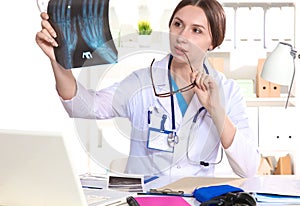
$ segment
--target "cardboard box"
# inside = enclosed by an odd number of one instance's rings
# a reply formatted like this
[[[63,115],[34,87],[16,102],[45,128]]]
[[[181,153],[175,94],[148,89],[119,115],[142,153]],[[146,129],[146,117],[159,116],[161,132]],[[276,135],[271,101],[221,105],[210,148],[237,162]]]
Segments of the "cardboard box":
[[[224,73],[224,58],[218,57],[209,57],[208,60],[211,66],[215,69],[223,73]]]
[[[279,157],[279,158],[277,162],[275,156],[262,156],[260,162],[260,164],[258,170],[257,175],[293,175],[291,158],[289,154],[285,155],[287,156]]]
[[[261,159],[257,174],[260,175],[271,175],[272,173],[272,169],[271,165],[270,165],[265,157],[261,157]]]
[[[272,83],[273,82],[269,82],[269,97],[280,97],[280,85]]]
[[[277,175],[292,175],[292,169],[291,158],[289,154],[283,157],[280,157],[277,164],[274,174]]]
[[[280,97],[280,85],[272,83],[266,80],[265,80],[260,76],[262,71],[265,60],[266,59],[258,59],[257,71],[256,78],[256,96],[259,97]]]

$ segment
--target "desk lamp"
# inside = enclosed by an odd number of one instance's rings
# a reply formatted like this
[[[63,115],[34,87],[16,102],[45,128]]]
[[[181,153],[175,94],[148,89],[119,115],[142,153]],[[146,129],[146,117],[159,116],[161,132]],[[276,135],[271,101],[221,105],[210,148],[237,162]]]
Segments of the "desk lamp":
[[[285,108],[287,108],[288,103],[295,75],[295,64],[296,52],[291,45],[287,43],[280,42],[277,46],[267,58],[263,66],[263,69],[261,73],[261,77],[266,80],[277,84],[290,86],[289,88],[288,95],[286,103]]]

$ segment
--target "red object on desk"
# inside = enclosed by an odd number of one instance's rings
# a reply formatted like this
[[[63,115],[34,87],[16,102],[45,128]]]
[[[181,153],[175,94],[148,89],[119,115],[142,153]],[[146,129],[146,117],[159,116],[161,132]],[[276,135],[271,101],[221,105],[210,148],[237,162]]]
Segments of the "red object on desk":
[[[145,196],[141,197],[141,196],[139,197],[135,197],[136,201],[138,202],[140,206],[167,206],[165,205],[172,206],[190,206],[190,204],[180,196]]]

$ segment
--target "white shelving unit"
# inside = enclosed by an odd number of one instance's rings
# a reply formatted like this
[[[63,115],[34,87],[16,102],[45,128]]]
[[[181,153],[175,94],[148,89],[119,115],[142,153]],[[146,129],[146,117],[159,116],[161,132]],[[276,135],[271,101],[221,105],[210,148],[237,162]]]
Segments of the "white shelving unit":
[[[247,107],[263,107],[261,106],[268,107],[285,107],[287,99],[287,97],[283,97],[273,98],[272,97],[268,98],[263,98],[250,97],[246,98]],[[289,98],[288,107],[295,107],[296,105],[296,99],[295,97],[291,97]]]
[[[278,162],[278,158],[284,156],[288,154],[291,156],[292,160],[293,173],[296,175],[299,175],[300,170],[298,162],[299,162],[300,152],[298,152],[298,148],[300,144],[300,140],[297,136],[297,122],[296,107],[289,107],[285,109],[284,107],[267,107],[258,107],[258,123],[259,121],[258,136],[259,136],[258,143],[261,154],[265,156],[274,156]]]
[[[297,122],[300,122],[297,120],[296,105],[296,97],[290,97],[287,109],[285,107],[287,99],[286,95],[282,96],[277,98],[264,98],[248,97],[246,100],[248,108],[250,124],[254,131],[258,137],[257,143],[262,156],[274,156],[277,162],[279,158],[288,154],[291,156],[292,160],[293,173],[299,176],[300,168],[300,164],[296,163],[300,161],[300,152],[297,151],[297,148],[300,144],[300,140],[297,136]]]

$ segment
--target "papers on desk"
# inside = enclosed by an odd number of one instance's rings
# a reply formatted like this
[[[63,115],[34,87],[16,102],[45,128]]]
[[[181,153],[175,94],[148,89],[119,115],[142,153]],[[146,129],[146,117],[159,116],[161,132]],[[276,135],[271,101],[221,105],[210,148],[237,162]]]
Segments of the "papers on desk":
[[[249,192],[265,194],[283,195],[286,196],[300,196],[300,177],[295,176],[291,175],[269,175],[267,176],[260,176],[247,179],[241,186],[245,191]]]
[[[300,177],[295,176],[277,175],[272,175],[268,176],[261,176],[247,179],[242,185],[241,187],[246,191],[255,193],[255,197],[257,198],[257,202],[265,203],[280,204],[278,205],[287,204],[300,204]]]
[[[282,195],[266,194],[258,193],[254,195],[257,201],[257,202],[266,203],[286,204],[300,204],[300,196],[290,196]]]
[[[193,192],[195,188],[199,187],[226,184],[242,188],[246,192],[251,192],[256,194],[257,200],[259,202],[269,206],[271,202],[271,205],[296,204],[300,204],[300,177],[295,176],[283,175],[271,175],[267,176],[260,176],[252,178],[247,179],[239,178],[222,178],[200,177],[185,177],[176,181],[159,188],[160,190],[169,189],[176,191],[184,191],[185,194],[189,194]]]
[[[81,175],[80,178],[81,184],[83,188],[94,189],[103,189],[107,187],[107,177],[103,176],[93,175]]]
[[[246,180],[242,178],[225,178],[205,177],[185,177],[178,180],[163,187],[159,188],[161,190],[170,189],[168,190],[179,191],[184,191],[185,194],[192,194],[195,189],[201,187],[205,186],[209,186],[225,184],[233,186],[238,187]]]
[[[130,192],[113,190],[107,188],[108,182],[108,178],[106,175],[102,176],[103,175],[97,175],[85,174],[80,176],[80,179],[87,202],[89,206],[96,206],[100,205],[105,206],[114,206],[127,205],[126,201],[126,197],[133,195]]]
[[[128,176],[130,175],[119,176],[113,175],[109,175],[108,180],[108,189],[110,189],[122,191],[127,192],[142,192],[143,190],[143,183],[144,181],[142,176],[136,175],[132,176],[134,175]]]

